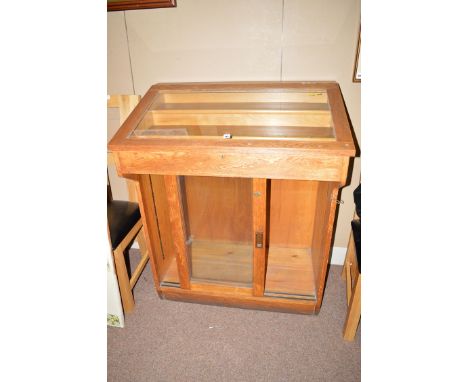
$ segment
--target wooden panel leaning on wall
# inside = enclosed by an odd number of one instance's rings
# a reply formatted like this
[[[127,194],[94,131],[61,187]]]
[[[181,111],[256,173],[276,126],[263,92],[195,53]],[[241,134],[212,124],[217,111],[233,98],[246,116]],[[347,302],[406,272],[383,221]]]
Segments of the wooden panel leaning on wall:
[[[140,230],[136,238],[141,255],[141,259],[128,282],[124,274],[126,272],[126,265],[122,262],[123,258],[116,258],[115,261],[119,268],[120,272],[118,272],[119,286],[121,292],[121,296],[125,312],[128,313],[132,311],[134,306],[134,300],[131,292],[143,270],[149,258],[149,256],[143,228]],[[110,95],[107,100],[107,105],[108,109],[118,109],[119,113],[119,125],[122,125],[136,106],[141,101],[141,96],[137,95]],[[138,195],[136,182],[127,178],[126,183],[129,201],[138,203]],[[109,151],[107,157],[108,175],[109,173],[109,167],[117,165],[112,154]]]
[[[127,118],[140,101],[142,96],[136,95],[109,95],[107,102],[107,108],[118,108],[120,125],[122,125]],[[138,203],[138,199],[135,182],[130,179],[126,180],[129,201]],[[137,240],[141,253],[146,252],[146,243],[143,231],[142,231],[137,235]],[[108,150],[107,161],[109,166],[115,166],[114,156]]]

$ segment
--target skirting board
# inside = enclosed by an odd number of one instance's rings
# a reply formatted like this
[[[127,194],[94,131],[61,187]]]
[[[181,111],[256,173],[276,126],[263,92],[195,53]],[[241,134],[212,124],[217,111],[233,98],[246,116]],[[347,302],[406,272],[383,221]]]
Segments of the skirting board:
[[[333,265],[343,265],[346,256],[347,248],[345,247],[333,247],[331,257],[330,263]]]
[[[333,247],[330,263],[330,264],[335,265],[343,265],[344,263],[345,258],[347,249],[346,247]],[[134,242],[131,248],[139,249],[137,241],[134,241]]]

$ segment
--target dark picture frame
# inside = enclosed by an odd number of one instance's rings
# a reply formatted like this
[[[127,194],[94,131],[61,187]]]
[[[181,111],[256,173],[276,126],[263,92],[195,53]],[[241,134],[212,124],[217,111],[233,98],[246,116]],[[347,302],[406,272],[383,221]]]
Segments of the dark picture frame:
[[[142,9],[159,8],[176,7],[176,0],[107,0],[107,11],[114,11],[131,10]]]

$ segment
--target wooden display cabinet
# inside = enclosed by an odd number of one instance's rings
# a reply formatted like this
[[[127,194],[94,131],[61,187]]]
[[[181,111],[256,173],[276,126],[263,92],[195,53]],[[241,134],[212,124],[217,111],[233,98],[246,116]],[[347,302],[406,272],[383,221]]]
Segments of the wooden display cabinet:
[[[346,184],[349,158],[356,153],[339,85],[333,82],[278,82],[274,83],[218,83],[160,84],[152,86],[110,142],[119,175],[136,181],[144,227],[156,289],[160,296],[166,299],[300,313],[318,312],[322,301],[335,217],[338,189]]]

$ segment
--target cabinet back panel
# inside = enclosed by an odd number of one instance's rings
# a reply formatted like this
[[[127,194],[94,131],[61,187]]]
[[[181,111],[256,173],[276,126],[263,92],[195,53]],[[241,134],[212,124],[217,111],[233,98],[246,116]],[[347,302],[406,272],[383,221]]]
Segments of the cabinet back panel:
[[[302,248],[311,248],[315,211],[318,182],[314,181],[298,180],[271,180],[270,219],[270,246]]]
[[[186,214],[189,222],[188,226],[190,230],[188,234],[195,240],[203,240],[226,241],[244,243],[252,243],[252,179],[244,178],[231,178],[187,176],[184,179]]]

